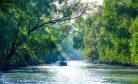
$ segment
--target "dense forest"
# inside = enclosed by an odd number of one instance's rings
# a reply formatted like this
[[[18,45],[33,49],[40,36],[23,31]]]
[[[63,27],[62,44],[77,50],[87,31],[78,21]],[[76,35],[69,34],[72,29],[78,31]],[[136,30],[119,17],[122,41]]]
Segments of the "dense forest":
[[[65,42],[68,42],[67,37],[70,35],[74,43],[73,43],[72,47],[77,50],[83,52],[81,54],[85,56],[86,58],[94,63],[101,63],[114,64],[125,65],[138,66],[138,25],[138,0],[104,0],[103,5],[97,6],[94,13],[91,9],[92,8],[87,8],[93,4],[80,3],[79,1],[61,0],[2,0],[0,3],[0,70],[7,70],[11,68],[15,68],[17,67],[31,65],[35,65],[43,63],[50,63],[58,61],[58,56],[63,52],[67,52],[66,46]],[[70,44],[67,45],[70,46]],[[87,10],[88,9],[88,13]]]
[[[60,55],[63,49],[61,44],[62,44],[63,39],[65,39],[71,30],[71,26],[69,20],[78,18],[79,17],[85,12],[84,8],[86,8],[84,5],[76,1],[72,2],[70,2],[67,0],[56,0],[58,1],[52,0],[3,0],[1,1],[0,2],[0,69],[3,70],[7,70],[11,68],[22,66],[33,65],[44,63],[50,63],[54,62],[58,60],[58,55]]]
[[[82,50],[84,55],[91,61],[94,63],[99,63],[116,64],[130,66],[138,66],[138,0],[104,0],[103,6],[99,8],[97,12],[91,15],[90,15],[86,18],[80,18],[84,20],[78,21],[76,21],[76,24],[83,28],[78,32],[74,38],[74,48]]]

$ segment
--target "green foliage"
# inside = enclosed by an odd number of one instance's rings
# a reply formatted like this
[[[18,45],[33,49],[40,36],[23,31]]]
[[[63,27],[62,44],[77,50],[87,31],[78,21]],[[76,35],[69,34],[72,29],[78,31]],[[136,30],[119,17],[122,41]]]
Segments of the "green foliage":
[[[83,41],[84,32],[85,31],[81,30],[76,34],[74,35],[73,40],[74,43],[73,46],[75,49],[83,49],[84,46]]]
[[[129,30],[130,24],[131,26],[132,19],[136,17],[137,15],[137,10],[131,6],[132,4],[133,3],[126,4],[125,2],[116,0],[112,0],[113,2],[108,5],[107,3],[111,2],[110,0],[105,0],[104,2],[103,13],[103,24],[105,29],[106,27],[106,32],[104,33],[108,33],[105,35],[108,36],[109,41],[111,42],[111,46],[107,47],[105,47],[105,54],[107,56],[103,58],[107,58],[106,62],[112,62],[124,64],[129,64],[133,65],[133,63],[131,61],[131,50],[129,45],[130,41],[129,41],[132,37],[131,38],[132,33]],[[101,53],[100,57],[102,57],[104,54],[102,55]],[[109,45],[110,45],[109,43],[104,46]],[[104,21],[107,21],[106,24]],[[106,60],[101,60],[104,61]],[[111,9],[112,8],[114,9]]]
[[[132,38],[130,40],[130,47],[131,57],[131,61],[133,65],[138,65],[138,23],[137,25],[138,21],[138,17],[136,17],[136,18],[132,23],[131,28],[130,26],[130,31],[132,35]]]
[[[0,6],[0,39],[1,37],[0,44],[0,61],[0,70],[4,67],[14,66],[14,64],[17,66],[22,64],[25,65],[35,64],[38,62],[44,62],[48,63],[57,61],[57,56],[61,53],[58,51],[57,44],[60,43],[67,35],[71,28],[67,22],[65,21],[72,19],[75,12],[75,16],[79,16],[81,12],[80,7],[82,10],[83,6],[79,7],[81,3],[76,2],[70,3],[69,4],[67,0],[19,0],[4,0],[6,1],[1,1]],[[24,62],[23,64],[21,61],[22,59]],[[64,22],[62,23],[57,23],[59,22]],[[35,63],[30,63],[33,62]]]
[[[89,59],[94,62],[96,61],[104,63],[117,64],[127,65],[138,66],[138,44],[137,46],[138,39],[137,41],[138,35],[138,4],[137,0],[104,0],[102,11],[103,12],[99,11],[95,14],[91,15],[91,17],[87,17],[85,21],[79,23],[79,25],[82,24],[84,25],[84,29],[85,31],[84,36],[81,36],[82,39],[83,37],[84,49],[84,55]]]

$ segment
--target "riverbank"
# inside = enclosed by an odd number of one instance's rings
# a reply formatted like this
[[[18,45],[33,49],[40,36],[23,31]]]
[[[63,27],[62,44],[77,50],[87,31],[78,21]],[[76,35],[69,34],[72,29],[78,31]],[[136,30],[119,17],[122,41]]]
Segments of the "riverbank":
[[[4,67],[0,67],[0,71],[4,72],[7,71],[17,69],[21,67],[35,66],[37,66],[45,64],[50,64],[52,63],[47,63],[43,61],[38,61],[38,60],[32,63],[28,63],[20,64],[11,65]]]
[[[113,65],[118,66],[129,67],[138,68],[138,65],[127,64],[123,63],[125,64],[118,62],[113,61],[115,62],[108,62],[100,61],[96,61],[98,62],[93,62],[91,63],[98,64],[102,64]]]

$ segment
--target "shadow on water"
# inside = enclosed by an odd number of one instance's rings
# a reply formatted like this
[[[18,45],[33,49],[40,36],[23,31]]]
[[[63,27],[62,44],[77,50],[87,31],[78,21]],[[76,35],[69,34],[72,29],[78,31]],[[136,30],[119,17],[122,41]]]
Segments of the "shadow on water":
[[[86,68],[91,70],[93,69],[92,73],[93,72],[95,72],[103,75],[104,78],[103,79],[105,80],[105,84],[107,83],[116,84],[138,84],[138,69],[133,67],[129,67],[117,66],[113,65],[99,64],[91,64],[93,65],[86,66]]]
[[[47,71],[49,70],[45,67],[43,67],[47,65],[42,65],[44,66],[35,66],[23,67],[13,70],[7,71],[2,73],[1,77],[0,84],[36,84],[40,83],[41,84],[45,83],[45,80],[47,80],[47,82],[54,73]]]
[[[131,67],[127,67],[123,66],[113,65],[101,64],[91,64],[93,65],[88,65],[87,68],[91,68],[95,69],[93,68],[98,69],[136,69],[138,68]]]
[[[15,70],[12,70],[4,72],[5,73],[35,73],[33,74],[38,73],[49,73],[47,69],[45,68],[41,68],[34,66],[36,67],[25,67],[19,68]]]

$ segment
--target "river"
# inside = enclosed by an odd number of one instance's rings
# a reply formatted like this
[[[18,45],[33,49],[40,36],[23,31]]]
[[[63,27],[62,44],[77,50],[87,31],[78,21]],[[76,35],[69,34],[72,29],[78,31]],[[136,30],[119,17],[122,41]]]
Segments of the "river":
[[[99,64],[93,64],[83,61],[68,61],[68,66],[58,66],[55,64],[50,65],[42,64],[44,65],[34,66],[22,67],[18,69],[13,70],[6,72],[0,73],[0,84],[138,84],[138,69],[130,67],[115,66],[111,65]]]

